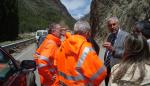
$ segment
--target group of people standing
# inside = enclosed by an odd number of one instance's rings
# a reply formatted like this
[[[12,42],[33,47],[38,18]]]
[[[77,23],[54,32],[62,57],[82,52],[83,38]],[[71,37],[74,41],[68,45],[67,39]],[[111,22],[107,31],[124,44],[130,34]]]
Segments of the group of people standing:
[[[149,47],[150,41],[149,43],[150,37],[150,21],[139,21],[134,24],[136,25],[133,25],[132,32],[128,33],[122,30],[122,29],[119,24],[119,21],[117,17],[112,17],[108,19],[107,24],[109,32],[110,32],[107,38],[107,40],[103,45],[106,49],[105,55],[104,58],[104,62],[107,68],[107,75],[105,81],[106,86],[149,86],[150,84],[150,45]]]
[[[50,24],[48,34],[45,39],[36,51],[34,55],[36,61],[41,83],[42,86],[99,86],[104,79],[105,81],[105,86],[131,86],[150,85],[150,52],[148,43],[150,38],[150,25],[149,21],[141,21],[136,23],[133,30],[133,33],[128,33],[122,30],[119,24],[119,21],[117,17],[112,17],[107,20],[107,24],[109,32],[106,42],[102,45],[107,49],[104,56],[104,62],[99,56],[99,47],[95,41],[91,36],[91,28],[89,23],[85,21],[77,21],[74,26],[74,34],[67,32],[64,34],[63,27],[59,24]],[[61,39],[62,35],[64,36],[62,42]]]

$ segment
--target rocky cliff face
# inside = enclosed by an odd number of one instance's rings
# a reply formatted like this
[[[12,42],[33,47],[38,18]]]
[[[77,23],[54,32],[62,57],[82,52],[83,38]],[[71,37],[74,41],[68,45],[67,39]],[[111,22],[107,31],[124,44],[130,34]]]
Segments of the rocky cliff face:
[[[53,0],[55,3],[57,7],[58,8],[60,8],[58,10],[64,15],[69,18],[73,20],[74,21],[76,20],[68,13],[67,8],[59,1],[61,0]]]
[[[87,14],[83,17],[82,16],[81,20],[90,21],[90,14],[89,13]]]
[[[31,32],[35,31],[38,29],[45,29],[47,28],[49,23],[55,22],[65,24],[70,26],[70,27],[74,25],[75,20],[68,12],[66,8],[61,4],[60,0],[0,0],[0,41],[10,40],[14,40],[18,37],[18,33]]]
[[[134,23],[139,20],[149,20],[150,18],[150,0],[93,0],[91,5],[90,20],[90,25],[91,23],[93,33],[98,32],[97,34],[101,37],[104,37],[106,32],[106,21],[109,17],[113,16],[117,16],[119,18],[121,26],[127,30],[127,31],[131,31],[131,29]]]
[[[72,26],[75,21],[72,16],[68,13],[67,9],[61,4],[60,0],[18,0],[18,8],[19,20],[19,24],[20,32],[26,32],[35,31],[37,29],[45,29],[51,21],[52,22],[59,22],[64,23],[70,26]]]

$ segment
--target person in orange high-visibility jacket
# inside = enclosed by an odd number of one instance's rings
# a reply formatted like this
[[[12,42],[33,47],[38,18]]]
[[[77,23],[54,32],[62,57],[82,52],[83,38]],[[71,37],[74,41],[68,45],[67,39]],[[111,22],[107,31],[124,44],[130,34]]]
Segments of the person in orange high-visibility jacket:
[[[55,76],[57,72],[56,70],[56,66],[54,64],[55,60],[54,56],[55,58],[55,53],[58,48],[59,47],[61,43],[60,39],[61,35],[61,26],[58,24],[51,24],[49,27],[49,34],[48,34],[43,42],[37,50],[36,49],[35,59],[38,66],[38,70],[40,77],[41,85],[44,86],[50,86],[54,81],[54,74]]]
[[[105,79],[106,75],[106,69],[102,61],[97,55],[92,46],[92,44],[87,41],[88,36],[90,36],[90,26],[88,22],[84,21],[79,21],[75,24],[74,29],[74,31],[75,35],[66,35],[66,39],[62,43],[60,47],[57,52],[56,59],[58,75],[56,76],[56,80],[53,86],[99,86],[101,82]]]

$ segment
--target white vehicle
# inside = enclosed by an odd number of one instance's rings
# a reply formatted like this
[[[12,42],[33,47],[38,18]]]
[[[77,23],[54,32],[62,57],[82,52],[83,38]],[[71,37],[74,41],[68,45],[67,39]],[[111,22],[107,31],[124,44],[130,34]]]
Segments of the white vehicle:
[[[40,36],[45,35],[45,37],[48,33],[48,31],[46,30],[37,30],[36,35],[36,40],[38,40]]]

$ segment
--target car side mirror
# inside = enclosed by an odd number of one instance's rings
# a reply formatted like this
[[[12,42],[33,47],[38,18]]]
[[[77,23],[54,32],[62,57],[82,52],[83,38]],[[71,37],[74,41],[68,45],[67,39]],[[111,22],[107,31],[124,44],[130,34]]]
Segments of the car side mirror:
[[[32,60],[24,60],[20,63],[22,64],[20,65],[22,70],[24,70],[29,71],[27,70],[31,71],[35,71],[36,69],[36,62]]]

